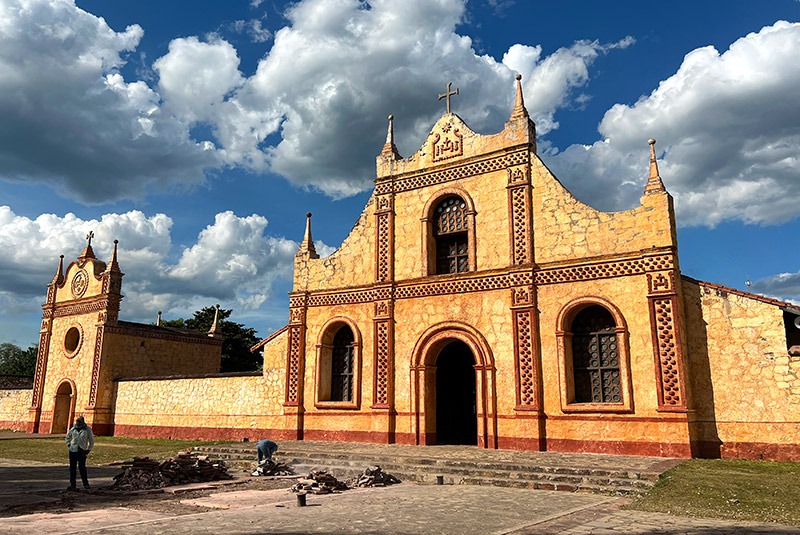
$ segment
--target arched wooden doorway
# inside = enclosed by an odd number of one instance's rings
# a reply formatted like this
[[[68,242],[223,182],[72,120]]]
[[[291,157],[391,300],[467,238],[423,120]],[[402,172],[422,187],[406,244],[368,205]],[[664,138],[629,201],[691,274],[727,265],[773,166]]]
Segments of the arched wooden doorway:
[[[54,400],[53,417],[50,433],[55,434],[66,433],[74,417],[75,388],[71,381],[65,380],[58,386]]]
[[[420,338],[415,346],[411,364],[412,416],[412,428],[416,444],[430,445],[443,443],[456,444],[476,444],[480,447],[497,449],[497,436],[495,370],[493,358],[489,345],[479,331],[468,325],[458,322],[444,322],[428,328]],[[441,422],[446,417],[448,422]]]

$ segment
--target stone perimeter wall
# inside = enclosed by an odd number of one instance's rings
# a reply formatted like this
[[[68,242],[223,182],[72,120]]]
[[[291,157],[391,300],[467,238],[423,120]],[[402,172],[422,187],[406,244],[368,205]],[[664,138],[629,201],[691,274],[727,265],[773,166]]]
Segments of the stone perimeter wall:
[[[722,290],[715,286],[683,279],[689,348],[689,374],[696,410],[694,427],[697,441],[704,449],[703,454],[711,457],[783,460],[798,460],[800,454],[800,358],[788,356],[782,310],[771,303]]]
[[[28,410],[31,403],[32,389],[9,389],[7,390],[0,390],[0,429],[7,429],[17,431],[27,431]]]

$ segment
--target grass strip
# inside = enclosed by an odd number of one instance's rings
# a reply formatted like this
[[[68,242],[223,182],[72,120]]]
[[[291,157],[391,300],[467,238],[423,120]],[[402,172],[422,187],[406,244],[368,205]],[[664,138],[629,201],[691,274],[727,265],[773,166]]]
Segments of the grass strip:
[[[95,446],[87,460],[88,465],[101,465],[121,461],[128,461],[137,456],[147,456],[153,459],[160,460],[174,456],[179,452],[191,450],[194,446],[216,444],[222,442],[168,440],[162,439],[142,439],[115,437],[95,437]],[[68,464],[68,451],[64,438],[39,438],[33,439],[25,438],[15,439],[0,440],[0,458],[25,460],[49,463]]]
[[[800,463],[756,461],[692,459],[664,473],[654,488],[644,495],[636,499],[627,508],[643,511],[660,512],[681,516],[771,522],[800,526]]]

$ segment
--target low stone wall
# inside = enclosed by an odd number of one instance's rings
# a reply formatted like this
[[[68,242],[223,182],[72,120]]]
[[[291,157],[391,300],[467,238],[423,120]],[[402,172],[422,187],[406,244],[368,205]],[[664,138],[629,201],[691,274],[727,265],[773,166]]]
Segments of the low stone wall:
[[[5,389],[0,391],[0,428],[18,431],[27,431],[27,426],[28,410],[31,404],[32,394],[32,389]]]
[[[267,433],[271,434],[286,427],[282,409],[284,373],[278,370],[267,370],[263,374],[238,376],[177,377],[145,380],[118,380],[117,387],[114,428],[114,435],[148,438],[161,438],[221,440],[256,439]]]

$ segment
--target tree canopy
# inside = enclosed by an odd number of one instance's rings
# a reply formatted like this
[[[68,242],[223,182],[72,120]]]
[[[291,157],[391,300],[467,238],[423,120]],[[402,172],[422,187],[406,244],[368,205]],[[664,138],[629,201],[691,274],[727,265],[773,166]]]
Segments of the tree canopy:
[[[231,316],[232,310],[220,309],[218,331],[223,337],[221,372],[254,371],[261,369],[263,362],[261,351],[252,353],[249,349],[259,341],[255,329],[246,327],[242,324],[226,320]],[[213,323],[215,312],[215,307],[210,306],[194,312],[194,318],[162,321],[161,325],[204,332],[208,332]]]
[[[33,377],[35,373],[38,348],[35,344],[24,350],[17,346],[11,343],[2,343],[0,346],[0,375],[22,376]]]

